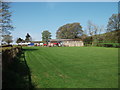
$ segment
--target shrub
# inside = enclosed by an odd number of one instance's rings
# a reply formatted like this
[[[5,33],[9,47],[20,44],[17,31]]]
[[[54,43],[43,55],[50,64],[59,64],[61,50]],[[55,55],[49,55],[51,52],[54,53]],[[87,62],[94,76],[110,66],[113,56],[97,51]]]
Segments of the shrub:
[[[98,43],[97,46],[104,47],[114,47],[119,48],[120,47],[120,43]]]

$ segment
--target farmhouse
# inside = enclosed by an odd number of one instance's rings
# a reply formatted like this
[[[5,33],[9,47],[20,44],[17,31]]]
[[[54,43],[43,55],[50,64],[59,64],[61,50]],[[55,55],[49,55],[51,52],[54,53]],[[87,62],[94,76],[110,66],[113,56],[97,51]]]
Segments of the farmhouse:
[[[59,46],[71,46],[69,47],[74,46],[84,46],[84,44],[82,40],[80,39],[49,39],[48,45],[51,46],[53,46],[54,43],[58,43]]]

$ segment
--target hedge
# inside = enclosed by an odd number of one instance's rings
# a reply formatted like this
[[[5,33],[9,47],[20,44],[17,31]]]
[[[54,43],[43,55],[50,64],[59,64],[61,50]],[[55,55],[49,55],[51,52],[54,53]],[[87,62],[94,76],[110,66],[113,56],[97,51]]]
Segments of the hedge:
[[[98,43],[97,46],[104,47],[114,47],[119,48],[120,47],[120,43]]]
[[[6,47],[2,48],[2,63],[3,69],[7,67],[9,64],[10,66],[10,64],[19,52],[21,52],[22,48],[23,47]]]

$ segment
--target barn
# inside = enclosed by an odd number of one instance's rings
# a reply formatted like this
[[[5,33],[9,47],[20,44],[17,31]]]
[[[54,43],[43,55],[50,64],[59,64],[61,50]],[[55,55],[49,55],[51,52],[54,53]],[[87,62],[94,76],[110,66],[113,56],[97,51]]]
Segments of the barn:
[[[68,47],[77,46],[84,46],[84,44],[82,40],[80,39],[49,39],[48,45],[50,46],[51,44],[51,46],[55,44],[53,43],[58,43],[59,46],[70,46]]]

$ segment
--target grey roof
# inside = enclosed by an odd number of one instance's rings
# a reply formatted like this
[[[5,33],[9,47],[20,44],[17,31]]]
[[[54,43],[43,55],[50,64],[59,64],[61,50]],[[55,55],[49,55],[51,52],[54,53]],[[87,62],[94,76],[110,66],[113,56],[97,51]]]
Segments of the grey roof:
[[[49,39],[49,41],[83,41],[80,39]]]

